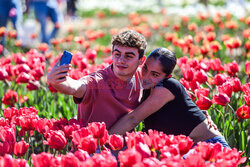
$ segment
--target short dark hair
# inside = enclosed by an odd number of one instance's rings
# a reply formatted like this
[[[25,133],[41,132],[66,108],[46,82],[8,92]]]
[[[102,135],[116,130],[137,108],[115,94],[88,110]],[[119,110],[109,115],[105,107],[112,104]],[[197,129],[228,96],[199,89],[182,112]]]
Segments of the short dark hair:
[[[154,50],[153,50],[148,57],[148,58],[152,57],[157,60],[159,60],[162,66],[162,70],[165,74],[166,72],[166,76],[169,76],[173,71],[175,67],[177,61],[175,53],[174,53],[166,48],[158,48]]]
[[[111,42],[114,48],[115,44],[116,45],[120,46],[133,47],[138,49],[139,57],[140,58],[142,58],[144,55],[145,49],[146,51],[147,43],[145,37],[141,34],[133,30],[126,30],[114,36],[113,37]]]

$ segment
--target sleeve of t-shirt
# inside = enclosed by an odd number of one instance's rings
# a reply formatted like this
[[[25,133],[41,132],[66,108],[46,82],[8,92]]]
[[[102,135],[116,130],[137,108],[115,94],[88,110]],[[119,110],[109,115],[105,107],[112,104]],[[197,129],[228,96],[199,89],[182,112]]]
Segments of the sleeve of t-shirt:
[[[175,97],[178,97],[180,94],[181,93],[180,84],[177,80],[172,78],[167,78],[169,79],[165,79],[158,83],[155,87],[155,88],[160,87],[164,87],[170,91]]]
[[[94,101],[98,93],[97,81],[95,75],[87,75],[89,76],[85,76],[80,79],[79,80],[86,84],[86,90],[84,96],[81,98],[73,97],[74,102],[77,104],[84,103],[84,104],[89,103]]]

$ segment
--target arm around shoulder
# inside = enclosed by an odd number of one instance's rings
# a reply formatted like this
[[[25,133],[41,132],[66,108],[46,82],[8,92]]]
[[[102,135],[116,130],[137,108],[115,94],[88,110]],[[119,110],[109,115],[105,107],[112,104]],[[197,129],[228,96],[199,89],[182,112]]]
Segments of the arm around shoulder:
[[[170,101],[174,100],[175,96],[167,89],[163,87],[159,87],[152,89],[150,96],[141,104],[133,111],[124,116],[120,119],[109,129],[109,133],[112,134],[119,134],[124,135],[126,132],[131,130],[143,120],[152,114],[156,112],[161,108],[167,103]]]

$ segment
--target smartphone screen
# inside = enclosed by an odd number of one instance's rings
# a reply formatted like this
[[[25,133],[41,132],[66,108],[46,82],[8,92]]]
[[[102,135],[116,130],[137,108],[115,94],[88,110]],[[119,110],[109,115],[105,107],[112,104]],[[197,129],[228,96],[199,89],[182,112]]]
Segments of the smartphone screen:
[[[64,51],[60,62],[60,67],[61,65],[70,64],[72,58],[72,54],[70,52],[66,51]]]

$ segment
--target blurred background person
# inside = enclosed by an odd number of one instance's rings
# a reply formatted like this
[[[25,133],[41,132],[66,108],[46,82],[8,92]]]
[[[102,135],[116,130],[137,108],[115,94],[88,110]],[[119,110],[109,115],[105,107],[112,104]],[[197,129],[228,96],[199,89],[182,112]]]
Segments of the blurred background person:
[[[32,8],[34,11],[36,19],[38,20],[41,26],[41,34],[40,32],[41,38],[41,42],[49,44],[50,39],[55,38],[55,37],[57,34],[60,27],[60,25],[58,17],[58,9],[57,11],[58,5],[58,1],[56,0],[29,0],[28,5],[28,11],[30,11],[29,8]],[[51,32],[47,34],[47,18],[50,18],[53,24],[53,28]]]
[[[17,32],[17,36],[19,31],[19,30],[21,26],[22,16],[22,7],[21,0],[0,0],[0,27],[5,27],[6,29],[8,20],[9,18],[12,22],[14,28]],[[3,36],[0,40],[0,44],[4,46],[5,41],[5,37]]]
[[[77,16],[76,13],[77,9],[76,6],[77,0],[67,0],[67,15],[72,18],[76,17]]]

